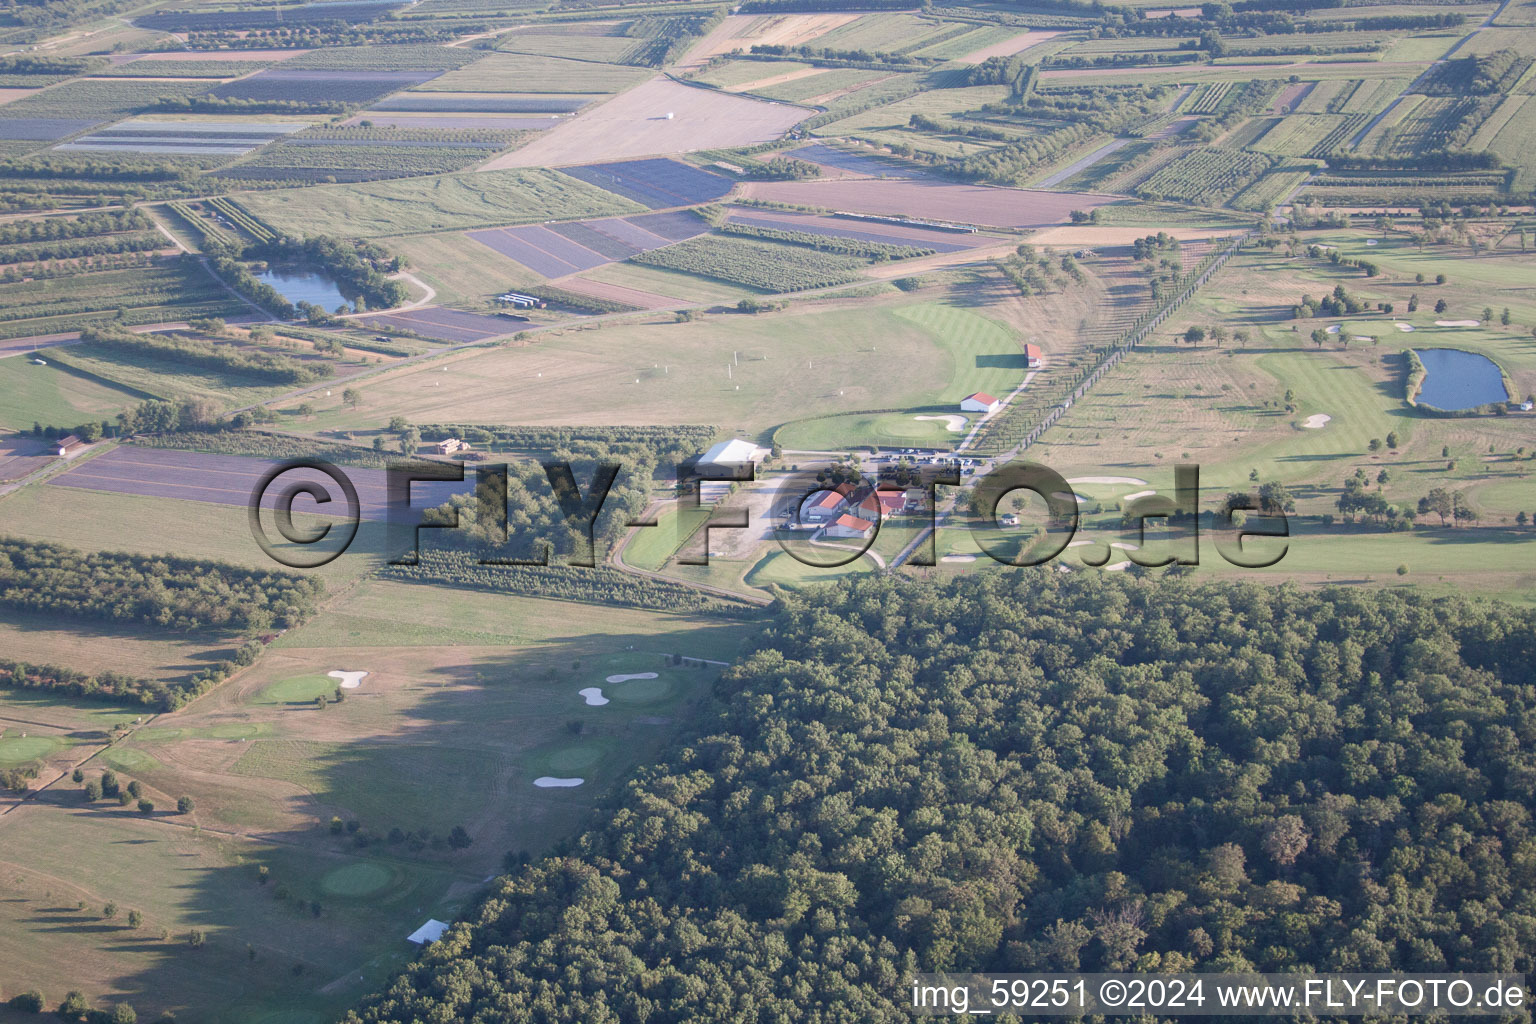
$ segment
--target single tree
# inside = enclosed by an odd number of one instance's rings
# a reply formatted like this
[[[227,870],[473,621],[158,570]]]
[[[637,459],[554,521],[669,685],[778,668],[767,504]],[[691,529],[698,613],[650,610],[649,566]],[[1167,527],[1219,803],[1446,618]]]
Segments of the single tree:
[[[137,910],[130,910],[127,916],[127,921],[129,928],[137,930],[143,923],[143,917],[141,912]]]
[[[178,799],[177,806],[178,813],[183,814],[191,813],[195,808],[195,803],[192,797],[188,796],[183,796]]]

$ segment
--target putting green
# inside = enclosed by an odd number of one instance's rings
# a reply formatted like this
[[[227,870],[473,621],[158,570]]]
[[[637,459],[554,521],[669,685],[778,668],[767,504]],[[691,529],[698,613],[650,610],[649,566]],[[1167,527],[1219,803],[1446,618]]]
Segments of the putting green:
[[[553,771],[559,773],[574,773],[588,768],[600,762],[604,752],[601,747],[590,744],[567,747],[551,752],[545,759],[547,766]]]
[[[674,688],[672,682],[663,676],[655,679],[628,680],[620,683],[603,685],[605,695],[618,702],[632,704],[645,704],[662,700],[671,695]]]
[[[54,737],[38,736],[15,736],[0,738],[0,764],[19,764],[44,757],[62,744]]]
[[[316,698],[320,696],[332,697],[339,684],[339,680],[320,674],[293,677],[278,681],[264,688],[257,699],[264,704],[313,704]]]
[[[388,887],[394,882],[394,874],[387,868],[375,863],[359,862],[334,869],[321,878],[320,888],[330,896],[353,898],[371,895]]]

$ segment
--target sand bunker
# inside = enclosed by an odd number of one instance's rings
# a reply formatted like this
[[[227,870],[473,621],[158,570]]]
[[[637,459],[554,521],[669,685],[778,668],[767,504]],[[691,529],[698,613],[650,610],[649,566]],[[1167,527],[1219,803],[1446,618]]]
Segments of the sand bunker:
[[[1083,476],[1085,477],[1069,478],[1067,482],[1074,485],[1081,484],[1101,484],[1110,485],[1121,484],[1146,486],[1148,482],[1139,478],[1119,476]]]
[[[1439,320],[1435,321],[1436,326],[1445,327],[1478,327],[1481,321],[1473,319],[1464,319],[1462,320]]]
[[[961,563],[966,562],[974,562],[978,556],[971,554],[951,554],[940,557],[941,562]]]
[[[579,695],[583,697],[587,706],[602,706],[611,702],[603,694],[601,688],[597,687],[587,687],[578,691]]]
[[[966,417],[956,414],[946,415],[915,415],[913,420],[924,421],[937,421],[944,422],[948,431],[958,432],[964,429],[968,421]]]
[[[1300,425],[1305,429],[1319,429],[1327,423],[1331,421],[1331,416],[1326,414],[1312,414]]]
[[[1393,325],[1400,331],[1405,332],[1411,332],[1415,330],[1414,326],[1408,323],[1401,322],[1397,322]]]
[[[359,687],[363,678],[370,674],[365,671],[348,671],[335,670],[328,672],[328,676],[340,680],[340,689],[354,689]]]
[[[1126,495],[1123,500],[1133,500],[1144,497],[1155,495],[1157,491],[1149,489],[1139,491]]]
[[[1374,239],[1368,239],[1365,243],[1366,246],[1373,247],[1379,245],[1378,240]]]
[[[1083,539],[1070,541],[1067,545],[1067,548],[1073,548],[1090,545],[1094,541]]]
[[[534,780],[534,785],[539,788],[572,788],[582,785],[585,780],[581,778],[566,778],[543,776]]]
[[[1336,334],[1340,333],[1342,325],[1336,325],[1331,325],[1326,328],[1326,333],[1331,334]]]
[[[609,683],[619,683],[632,680],[639,680],[654,679],[658,678],[658,674],[654,672],[648,672],[646,673],[622,674],[616,674],[607,676],[605,681]]]
[[[1372,342],[1375,340],[1373,336],[1351,335],[1349,340],[1353,342]]]
[[[1105,571],[1123,571],[1130,567],[1132,563],[1129,561],[1125,561],[1104,567]]]

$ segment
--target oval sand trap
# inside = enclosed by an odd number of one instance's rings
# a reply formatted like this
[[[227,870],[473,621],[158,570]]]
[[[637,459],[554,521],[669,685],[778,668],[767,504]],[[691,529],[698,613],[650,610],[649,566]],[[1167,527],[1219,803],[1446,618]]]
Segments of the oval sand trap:
[[[1463,319],[1461,320],[1439,320],[1435,321],[1436,326],[1445,327],[1478,327],[1481,321],[1473,319]]]
[[[1327,423],[1331,421],[1331,416],[1326,414],[1312,414],[1300,425],[1305,429],[1320,429]]]
[[[1326,328],[1326,333],[1331,334],[1339,334],[1343,325],[1334,324],[1336,325],[1331,325]]]
[[[654,672],[645,672],[647,673],[616,674],[607,676],[605,681],[609,683],[619,683],[634,680],[639,680],[654,679],[658,678],[658,673]]]
[[[329,677],[341,680],[340,687],[344,689],[354,689],[359,687],[363,678],[370,673],[363,671],[348,671],[334,670],[327,673]]]
[[[583,697],[587,706],[602,706],[609,703],[609,699],[604,696],[600,687],[587,687],[578,691],[579,695]]]
[[[565,778],[542,776],[534,780],[534,785],[539,788],[572,788],[582,785],[585,780],[580,778]]]
[[[1148,482],[1139,478],[1120,476],[1083,476],[1085,477],[1070,478],[1066,481],[1071,485],[1084,484],[1096,484],[1113,485],[1120,484],[1146,486]]]
[[[1365,245],[1369,247],[1373,247],[1379,245],[1378,240],[1374,239],[1369,239],[1365,241]]]
[[[942,562],[958,563],[971,562],[975,562],[978,556],[971,554],[951,554],[940,557]]]
[[[1150,490],[1143,490],[1132,493],[1125,496],[1123,500],[1133,500],[1154,495],[1158,492]]]
[[[1123,571],[1129,568],[1133,564],[1129,561],[1125,561],[1104,567],[1105,571]]]
[[[1414,326],[1411,324],[1403,322],[1396,322],[1394,325],[1400,332],[1411,332],[1415,330]]]
[[[915,415],[913,420],[922,421],[937,421],[945,423],[946,429],[951,432],[958,432],[964,429],[968,421],[966,417],[956,414],[947,414],[945,415]]]

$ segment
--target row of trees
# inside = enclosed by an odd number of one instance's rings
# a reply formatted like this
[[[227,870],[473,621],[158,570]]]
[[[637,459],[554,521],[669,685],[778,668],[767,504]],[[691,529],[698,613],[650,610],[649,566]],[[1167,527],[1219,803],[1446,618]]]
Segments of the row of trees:
[[[324,582],[290,573],[250,569],[212,560],[106,552],[85,552],[60,545],[0,536],[0,606],[72,618],[132,622],[185,631],[209,627],[259,632],[296,625],[313,612]]]

